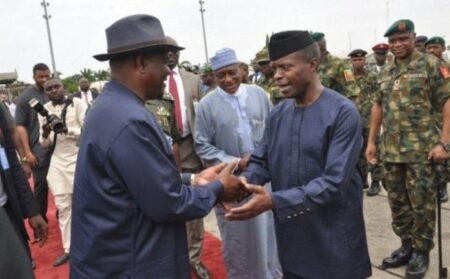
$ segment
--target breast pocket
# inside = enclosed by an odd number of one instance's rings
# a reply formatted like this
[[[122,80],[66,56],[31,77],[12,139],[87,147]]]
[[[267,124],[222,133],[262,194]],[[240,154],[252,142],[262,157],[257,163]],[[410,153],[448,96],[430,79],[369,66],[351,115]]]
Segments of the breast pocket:
[[[261,141],[263,136],[265,126],[265,122],[256,119],[252,119],[251,121],[252,133],[252,138],[253,142],[257,143]]]

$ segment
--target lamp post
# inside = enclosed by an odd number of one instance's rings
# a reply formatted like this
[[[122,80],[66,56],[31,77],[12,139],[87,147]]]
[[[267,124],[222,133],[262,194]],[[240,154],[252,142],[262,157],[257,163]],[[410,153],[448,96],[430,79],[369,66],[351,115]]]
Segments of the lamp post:
[[[56,66],[55,61],[53,48],[51,34],[49,20],[51,18],[51,14],[50,16],[47,11],[47,7],[49,6],[49,3],[44,0],[41,3],[41,7],[42,5],[44,9],[44,13],[43,18],[45,19],[49,43],[50,48],[51,62],[52,60],[53,76],[56,78],[58,78],[58,73],[56,69]]]
[[[206,3],[202,0],[199,0],[200,8],[201,18],[202,22],[203,36],[204,44],[205,58],[205,62],[207,63],[209,62],[207,44],[206,34],[205,25],[204,15],[205,9],[203,8],[203,4]]]

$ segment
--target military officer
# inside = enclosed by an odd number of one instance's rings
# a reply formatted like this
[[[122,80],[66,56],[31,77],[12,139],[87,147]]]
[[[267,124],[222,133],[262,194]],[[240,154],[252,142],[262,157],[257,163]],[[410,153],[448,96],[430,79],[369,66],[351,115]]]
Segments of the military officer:
[[[376,162],[376,138],[383,120],[383,154],[384,180],[388,193],[388,201],[391,209],[393,230],[402,239],[402,246],[382,261],[382,268],[391,268],[408,264],[406,278],[423,278],[429,266],[429,253],[433,246],[433,238],[435,231],[436,196],[434,162],[450,158],[450,75],[447,68],[443,69],[443,63],[435,57],[421,53],[414,48],[415,35],[413,22],[404,18],[394,23],[385,33],[395,59],[386,65],[379,77],[379,90],[377,90],[376,99],[372,108],[371,127],[366,155],[369,162]],[[436,114],[439,110],[443,112],[443,128],[441,134],[436,127]]]
[[[370,62],[367,58],[370,68],[378,73],[381,72],[382,68],[386,65],[386,63],[392,60],[392,56],[389,52],[389,45],[385,43],[379,43],[372,47],[373,55],[373,57]]]
[[[359,98],[359,108],[363,124],[363,135],[364,143],[359,162],[359,165],[363,176],[364,188],[368,188],[367,196],[376,196],[380,191],[380,181],[382,181],[382,171],[380,162],[374,165],[369,165],[364,155],[365,149],[366,147],[370,129],[370,117],[372,105],[377,84],[377,73],[367,69],[366,64],[366,59],[367,51],[360,49],[354,49],[349,55],[356,81],[361,91]],[[370,170],[372,181],[369,189],[367,179]]]
[[[174,105],[174,100],[171,94],[165,91],[161,99],[146,100],[146,107],[154,116],[164,132],[169,143],[172,147],[173,154],[177,165],[181,171],[181,161],[179,152],[180,134],[176,124],[175,118]]]
[[[426,51],[427,53],[435,56],[448,65],[450,64],[442,58],[445,51],[445,40],[441,37],[436,36],[429,39],[425,44]],[[447,182],[450,182],[450,162],[447,161],[442,167],[441,165],[441,170],[439,174],[440,178],[438,182],[441,184],[439,188],[440,188],[439,197],[441,202],[447,202],[448,200]],[[439,129],[441,128],[442,124],[439,120],[438,125]],[[438,116],[438,120],[443,118]],[[447,66],[443,68],[448,68]]]
[[[205,63],[200,69],[200,73],[201,73],[200,77],[202,82],[202,97],[206,95],[217,87],[217,83],[211,66],[209,63]]]
[[[284,97],[275,81],[274,76],[274,72],[270,64],[270,60],[268,50],[266,47],[259,51],[256,55],[255,61],[258,65],[263,76],[258,80],[256,84],[260,86],[267,92],[270,100],[274,106],[284,99]]]
[[[426,53],[425,44],[428,39],[428,37],[423,35],[418,35],[420,36],[416,36],[415,41],[415,47],[419,52]]]
[[[357,84],[352,70],[345,61],[336,57],[331,55],[327,50],[327,46],[324,33],[318,32],[311,33],[311,35],[318,44],[320,48],[321,56],[320,64],[318,70],[319,78],[324,86],[332,89],[342,94],[357,104],[360,93],[360,89]]]

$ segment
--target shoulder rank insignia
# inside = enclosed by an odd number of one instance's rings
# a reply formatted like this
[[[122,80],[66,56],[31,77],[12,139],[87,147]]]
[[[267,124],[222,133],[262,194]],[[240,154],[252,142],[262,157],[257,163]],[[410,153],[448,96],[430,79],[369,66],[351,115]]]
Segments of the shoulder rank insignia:
[[[439,69],[440,69],[440,73],[443,78],[446,79],[450,78],[450,70],[448,66],[446,65],[441,65]]]

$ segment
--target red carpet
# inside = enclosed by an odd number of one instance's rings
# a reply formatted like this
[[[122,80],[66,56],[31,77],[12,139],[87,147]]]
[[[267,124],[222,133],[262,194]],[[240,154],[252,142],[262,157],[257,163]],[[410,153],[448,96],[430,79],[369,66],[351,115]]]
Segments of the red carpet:
[[[49,196],[49,203],[48,214],[49,222],[49,236],[47,241],[44,246],[40,248],[37,244],[30,244],[31,246],[32,254],[37,266],[35,272],[36,279],[64,279],[68,278],[69,265],[66,264],[56,268],[52,266],[53,261],[63,252],[60,233],[55,215],[55,207],[53,197]],[[202,261],[210,272],[213,279],[226,279],[226,274],[222,254],[220,240],[205,231],[204,247],[202,257]],[[31,239],[34,239],[32,231],[27,224],[27,228]]]

